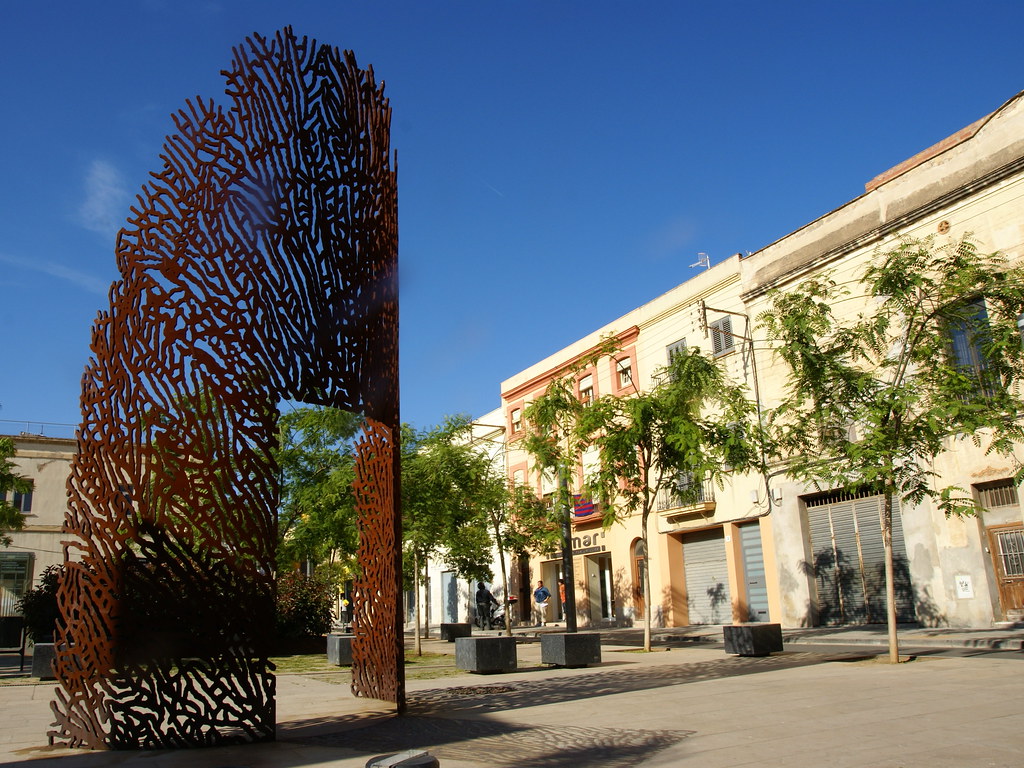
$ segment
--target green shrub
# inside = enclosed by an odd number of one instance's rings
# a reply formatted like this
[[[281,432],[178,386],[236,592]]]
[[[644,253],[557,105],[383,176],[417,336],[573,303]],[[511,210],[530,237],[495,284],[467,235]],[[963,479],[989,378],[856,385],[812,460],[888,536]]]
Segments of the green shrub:
[[[51,565],[44,570],[39,579],[39,584],[25,593],[18,601],[17,608],[24,618],[27,636],[35,643],[44,642],[52,642],[59,614],[57,599],[57,590],[63,569],[63,565]]]
[[[308,577],[296,571],[292,571],[279,576],[277,584],[277,606],[276,619],[278,636],[283,638],[316,637],[329,633],[331,626],[331,606],[335,591],[327,579],[316,576]]]

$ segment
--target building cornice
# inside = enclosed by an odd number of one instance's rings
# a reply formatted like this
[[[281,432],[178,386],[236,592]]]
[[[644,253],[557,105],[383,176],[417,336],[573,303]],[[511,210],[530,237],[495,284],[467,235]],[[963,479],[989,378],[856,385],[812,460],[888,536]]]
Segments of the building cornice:
[[[822,269],[852,253],[878,243],[921,220],[1024,171],[1024,156],[1018,158],[994,170],[934,198],[928,202],[865,231],[859,235],[824,251],[816,257],[803,261],[798,265],[741,294],[744,303],[757,299],[773,289],[794,281],[804,274]],[[817,220],[825,219],[866,196],[862,196]],[[770,245],[784,242],[785,238]]]
[[[542,385],[567,373],[578,361],[595,352],[601,347],[601,341],[578,353],[568,360],[553,366],[523,382],[501,393],[502,400],[506,402],[522,398]],[[636,324],[618,333],[611,334],[610,338],[614,339],[618,346],[624,346],[633,342],[637,339],[640,329]]]

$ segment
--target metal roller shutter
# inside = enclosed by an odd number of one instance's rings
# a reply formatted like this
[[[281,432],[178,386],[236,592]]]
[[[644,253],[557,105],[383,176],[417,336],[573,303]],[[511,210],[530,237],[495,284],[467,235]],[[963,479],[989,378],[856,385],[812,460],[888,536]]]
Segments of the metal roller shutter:
[[[688,535],[683,538],[684,571],[690,624],[713,624],[732,623],[732,613],[723,532],[720,528]]]
[[[844,496],[835,495],[807,502],[808,527],[812,552],[811,570],[814,575],[817,593],[819,624],[833,624],[884,623],[886,615],[884,557],[880,518],[882,499],[880,495]],[[897,620],[914,621],[913,596],[898,504],[894,503],[892,538],[894,553]]]
[[[767,582],[764,564],[760,526],[757,522],[739,527],[739,532],[744,564],[744,569],[748,610],[748,622],[769,622],[769,612]]]

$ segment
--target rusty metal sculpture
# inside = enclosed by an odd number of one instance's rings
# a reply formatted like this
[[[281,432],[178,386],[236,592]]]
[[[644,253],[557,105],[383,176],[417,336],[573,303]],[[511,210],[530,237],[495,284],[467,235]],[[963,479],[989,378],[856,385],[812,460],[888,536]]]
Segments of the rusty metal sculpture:
[[[355,598],[354,693],[404,703],[400,595],[397,342],[398,338],[396,181],[389,148],[390,107],[371,71],[359,70],[352,55],[283,30],[271,38],[255,36],[236,50],[227,78],[228,108],[197,98],[174,116],[176,131],[164,144],[161,169],[142,190],[116,245],[120,280],[112,285],[109,311],[100,314],[93,329],[92,357],[83,378],[79,452],[71,471],[65,559],[71,572],[58,593],[62,616],[55,667],[59,682],[51,740],[94,748],[147,748],[208,745],[274,739],[276,686],[268,656],[273,614],[278,487],[275,460],[277,404],[285,398],[343,408],[367,415],[357,472],[362,574]]]

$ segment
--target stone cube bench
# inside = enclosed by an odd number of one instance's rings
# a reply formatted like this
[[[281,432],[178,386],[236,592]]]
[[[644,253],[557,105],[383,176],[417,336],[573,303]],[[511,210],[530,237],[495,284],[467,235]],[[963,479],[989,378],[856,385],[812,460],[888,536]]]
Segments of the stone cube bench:
[[[470,637],[472,633],[472,624],[468,623],[440,623],[440,635],[442,640],[449,642],[454,642],[457,638]]]
[[[31,673],[32,677],[36,677],[42,680],[54,680],[56,676],[52,666],[56,656],[55,645],[52,643],[35,643],[33,647]]]
[[[353,635],[333,633],[327,636],[327,655],[328,663],[339,666],[352,666],[352,645]]]
[[[569,668],[582,667],[593,664],[601,664],[600,633],[547,633],[541,635],[541,662]]]
[[[483,637],[460,637],[456,639],[456,667],[471,672],[480,673],[516,671],[517,665],[516,638],[507,636],[487,636]]]
[[[745,623],[741,624],[723,626],[725,652],[742,656],[766,656],[774,652],[783,652],[783,638],[780,624],[774,623]]]

